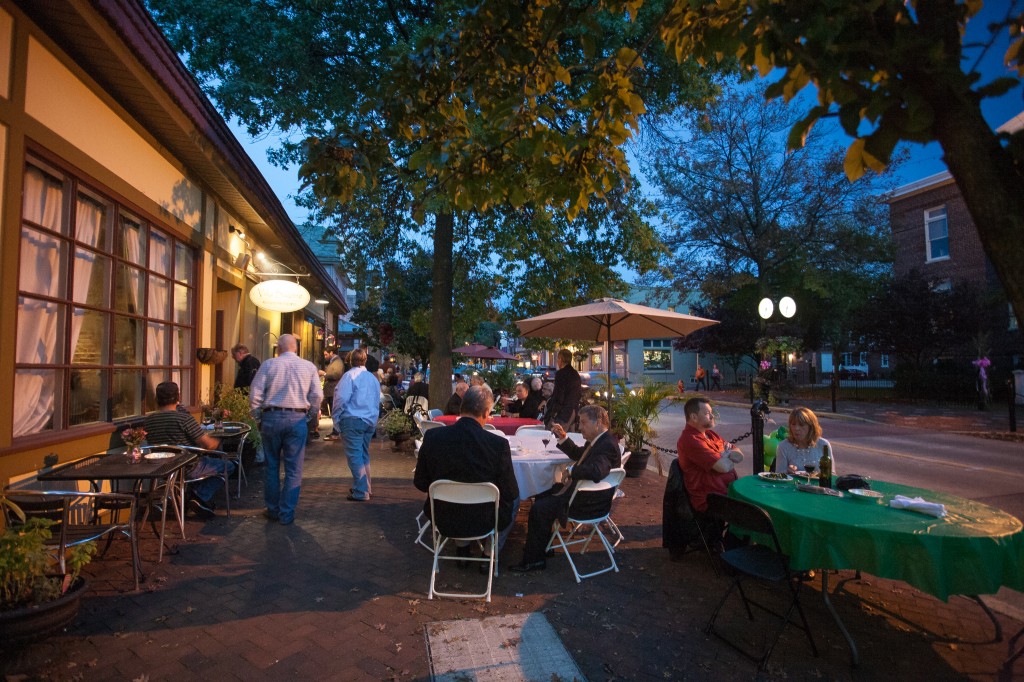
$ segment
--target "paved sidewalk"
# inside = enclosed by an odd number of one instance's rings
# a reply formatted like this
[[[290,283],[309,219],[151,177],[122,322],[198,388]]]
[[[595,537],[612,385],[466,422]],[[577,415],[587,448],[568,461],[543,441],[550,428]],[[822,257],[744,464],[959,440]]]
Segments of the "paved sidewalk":
[[[812,658],[801,631],[788,628],[765,673],[758,675],[753,664],[701,630],[727,584],[713,573],[705,555],[693,552],[674,564],[660,546],[663,480],[650,471],[623,484],[626,495],[613,514],[627,537],[617,550],[620,570],[576,584],[565,560],[555,557],[544,572],[521,577],[503,571],[495,581],[493,602],[426,598],[431,555],[414,544],[416,515],[424,497],[410,484],[414,457],[375,440],[372,447],[373,501],[366,503],[345,501],[350,479],[338,444],[320,442],[309,447],[299,511],[292,527],[264,521],[260,481],[252,479],[228,519],[223,513],[208,523],[189,522],[187,540],[161,564],[154,564],[157,546],[147,530],[141,547],[148,579],[140,593],[130,593],[131,573],[121,541],[87,568],[92,580],[79,617],[66,633],[7,654],[0,669],[9,679],[98,680],[291,680],[427,680],[430,674],[424,627],[433,622],[543,612],[588,680],[813,680],[995,680],[1008,646],[993,642],[993,626],[974,603],[956,597],[946,604],[899,583],[842,571],[833,600],[861,648],[861,668],[851,669],[847,649],[813,585],[804,594],[806,609],[822,657]],[[769,622],[761,613],[751,625],[733,601],[722,624],[759,641]],[[518,561],[525,536],[525,513],[521,514],[501,564]],[[439,580],[452,586],[482,579],[476,572],[447,569]],[[1006,637],[1020,630],[1021,622],[999,616]],[[1024,676],[1024,660],[1014,670]]]

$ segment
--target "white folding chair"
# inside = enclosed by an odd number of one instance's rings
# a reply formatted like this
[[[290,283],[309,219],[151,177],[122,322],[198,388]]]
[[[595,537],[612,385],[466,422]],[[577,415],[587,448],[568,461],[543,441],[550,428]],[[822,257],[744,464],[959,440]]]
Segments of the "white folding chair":
[[[498,521],[500,491],[494,484],[485,482],[465,483],[442,479],[431,484],[428,493],[432,520],[433,562],[428,597],[483,598],[490,603],[493,578],[499,569],[496,561],[497,553]],[[436,589],[436,577],[440,570],[439,564],[441,560],[484,562],[488,564],[487,590],[481,593],[461,593],[441,592]],[[483,548],[484,542],[489,540],[489,551],[485,557],[461,557],[441,554],[449,540],[476,542]],[[493,509],[493,516],[481,513],[478,505],[486,505]],[[460,506],[468,508],[460,510]]]
[[[432,409],[428,411],[428,415],[431,420],[435,420],[444,414],[443,410],[437,409]]]
[[[518,427],[516,431],[516,435],[528,431],[546,431],[548,430],[542,423],[537,425],[525,425]]]
[[[600,528],[601,523],[608,520],[615,491],[625,476],[625,471],[621,467],[612,470],[603,480],[596,483],[591,481],[582,481],[577,484],[569,503],[567,514],[568,518],[568,528],[563,531],[557,521],[553,525],[552,535],[547,546],[548,550],[560,547],[569,562],[577,582],[613,570],[618,573],[618,567],[614,557],[614,547],[608,540]],[[604,547],[611,565],[589,573],[580,574],[569,548],[580,544],[580,557],[585,553],[595,535]],[[576,535],[589,527],[589,533],[578,536]],[[581,519],[584,509],[586,517]]]
[[[404,409],[405,412],[411,415],[421,414],[421,416],[427,416],[429,413],[429,403],[428,399],[422,396],[407,396],[405,400]]]
[[[489,423],[487,423],[483,425],[483,429],[499,433],[504,433],[501,430]]]
[[[617,547],[620,542],[624,539],[624,535],[611,516],[610,513],[605,523],[611,536],[614,538],[613,547]],[[618,501],[626,496],[625,492],[619,486],[614,493],[612,512],[618,505]],[[629,459],[631,455],[631,451],[627,451],[622,454],[620,461],[620,466],[625,470],[626,463]]]
[[[418,421],[417,425],[422,436],[427,431],[433,428],[444,427],[445,423],[425,419]]]

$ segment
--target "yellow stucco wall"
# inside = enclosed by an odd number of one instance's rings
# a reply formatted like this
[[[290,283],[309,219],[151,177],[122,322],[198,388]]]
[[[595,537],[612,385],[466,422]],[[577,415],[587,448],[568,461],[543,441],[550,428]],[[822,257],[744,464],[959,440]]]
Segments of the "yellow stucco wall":
[[[122,178],[130,178],[132,185],[156,203],[194,229],[200,229],[203,198],[201,190],[189,181],[170,163],[43,46],[31,37],[28,48],[25,112],[99,163]]]

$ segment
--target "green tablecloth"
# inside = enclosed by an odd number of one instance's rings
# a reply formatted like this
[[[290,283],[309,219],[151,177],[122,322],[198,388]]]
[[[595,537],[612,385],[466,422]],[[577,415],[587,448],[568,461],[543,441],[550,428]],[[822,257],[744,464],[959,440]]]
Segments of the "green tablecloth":
[[[793,569],[857,569],[881,577],[901,580],[944,600],[954,594],[975,595],[995,593],[1002,585],[1024,591],[1024,533],[1021,521],[1005,512],[977,502],[942,493],[874,480],[870,487],[886,495],[884,505],[864,501],[800,492],[793,483],[769,484],[752,475],[734,482],[729,495],[764,508],[771,516],[784,551],[790,556]],[[940,519],[915,512],[890,508],[887,503],[896,493],[944,504],[949,515]]]

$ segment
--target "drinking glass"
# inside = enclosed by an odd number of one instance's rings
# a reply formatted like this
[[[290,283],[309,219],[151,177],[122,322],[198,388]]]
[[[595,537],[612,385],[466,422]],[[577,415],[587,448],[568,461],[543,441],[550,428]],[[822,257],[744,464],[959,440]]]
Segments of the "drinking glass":
[[[807,473],[808,479],[809,483],[813,477],[815,470],[816,472],[817,466],[814,464],[804,464],[804,468]]]
[[[545,449],[546,450],[552,436],[552,434],[547,432],[546,431],[544,435],[541,439]]]

